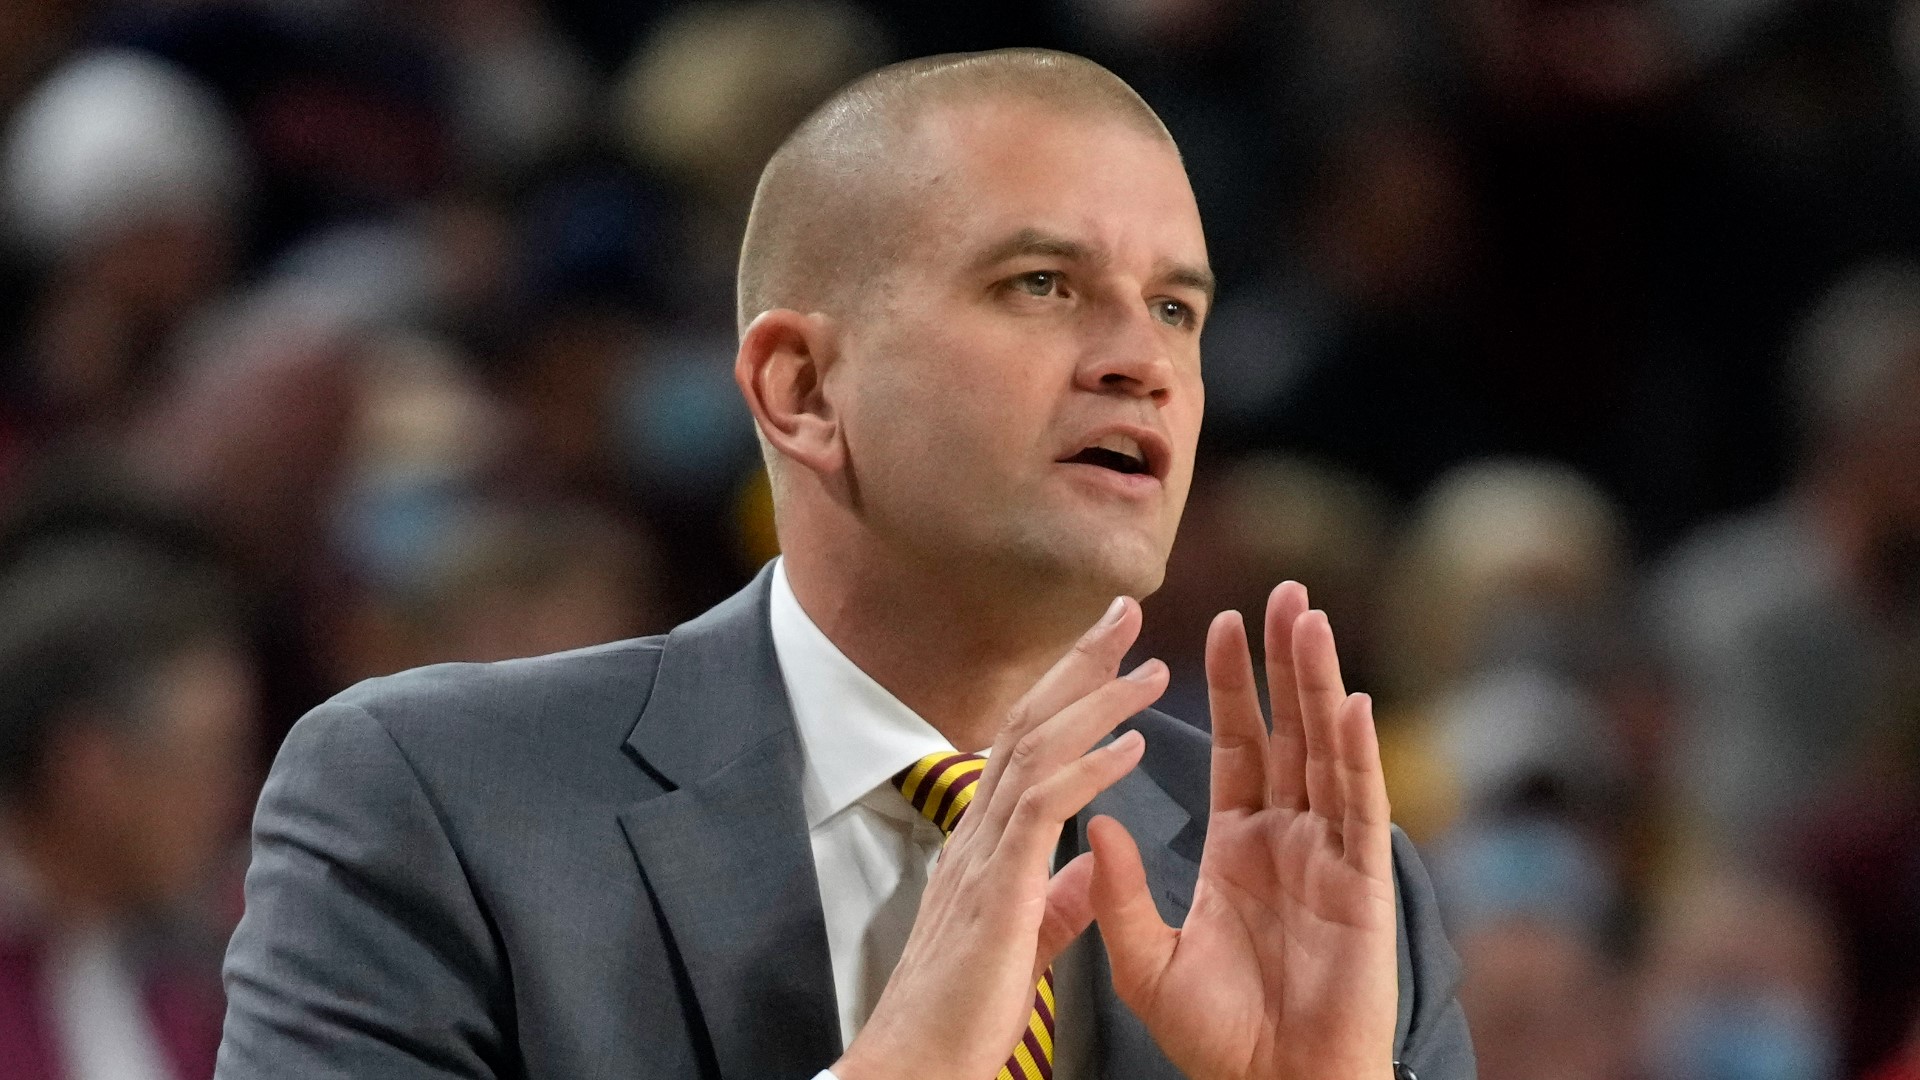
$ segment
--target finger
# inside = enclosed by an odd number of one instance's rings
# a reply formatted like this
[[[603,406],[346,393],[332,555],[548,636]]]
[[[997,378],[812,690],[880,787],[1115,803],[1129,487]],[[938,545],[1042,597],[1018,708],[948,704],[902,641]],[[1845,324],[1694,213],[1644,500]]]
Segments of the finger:
[[[998,873],[1019,877],[1048,864],[1058,846],[1060,832],[1067,819],[1080,812],[1096,796],[1136,766],[1144,750],[1144,738],[1136,731],[1128,731],[1099,749],[1076,759],[1042,782],[1023,791],[992,855]]]
[[[1113,678],[1140,631],[1142,618],[1138,602],[1127,596],[1117,597],[1099,622],[1085,632],[1069,651],[1015,704],[995,741],[986,769],[975,789],[975,799],[986,806],[1010,756],[1008,751],[1034,728]]]
[[[1206,648],[1206,671],[1212,724],[1211,809],[1215,812],[1237,809],[1255,812],[1266,807],[1266,732],[1253,675],[1244,621],[1236,611],[1221,612],[1210,626]]]
[[[1379,751],[1370,695],[1359,693],[1349,696],[1342,709],[1340,748],[1342,793],[1345,809],[1342,836],[1348,862],[1365,875],[1380,880],[1391,879],[1391,813]]]
[[[1138,848],[1126,829],[1113,819],[1101,815],[1089,823],[1088,836],[1094,859],[1094,872],[1091,893],[1094,913],[1099,923],[1115,989],[1122,1001],[1139,1011],[1171,960],[1179,934],[1162,920],[1150,894]]]
[[[1003,752],[996,749],[995,758],[1004,758],[999,781],[990,799],[983,804],[977,792],[968,813],[961,818],[963,829],[972,821],[972,831],[999,837],[1028,791],[1077,763],[1104,737],[1163,694],[1169,677],[1165,663],[1151,658],[1123,677],[1109,681],[1040,724]]]
[[[1046,901],[1047,906],[1039,932],[1034,973],[1035,981],[1090,924],[1093,916],[1091,893],[1094,866],[1091,852],[1083,852],[1057,871],[1049,885]]]
[[[1345,695],[1328,619],[1323,611],[1311,610],[1297,618],[1293,628],[1293,655],[1307,759],[1305,773],[1309,806],[1313,812],[1336,822],[1343,818],[1338,775],[1338,717]]]
[[[1264,626],[1264,659],[1272,721],[1267,760],[1269,773],[1270,805],[1304,811],[1309,803],[1305,777],[1307,756],[1292,649],[1294,623],[1308,608],[1308,591],[1297,582],[1286,581],[1274,589],[1267,602]]]

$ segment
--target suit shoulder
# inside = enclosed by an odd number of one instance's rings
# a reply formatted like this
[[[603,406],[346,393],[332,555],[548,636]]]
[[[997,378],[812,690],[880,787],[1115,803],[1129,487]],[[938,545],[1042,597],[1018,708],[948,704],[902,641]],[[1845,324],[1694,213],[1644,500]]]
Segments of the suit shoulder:
[[[441,663],[365,680],[335,695],[323,708],[345,706],[367,714],[404,747],[454,734],[464,743],[484,742],[561,720],[574,724],[597,721],[631,724],[651,687],[665,637],[623,640],[554,654],[486,663]]]

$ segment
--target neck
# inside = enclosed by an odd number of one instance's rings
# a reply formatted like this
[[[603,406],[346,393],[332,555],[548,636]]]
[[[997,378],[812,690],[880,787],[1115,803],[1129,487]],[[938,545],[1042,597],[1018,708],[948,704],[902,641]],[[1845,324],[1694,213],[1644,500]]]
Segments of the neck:
[[[1013,706],[1100,616],[1111,597],[1065,595],[1057,591],[984,587],[976,575],[833,555],[815,549],[787,554],[783,564],[801,608],[850,660],[963,751],[976,752],[990,745]]]

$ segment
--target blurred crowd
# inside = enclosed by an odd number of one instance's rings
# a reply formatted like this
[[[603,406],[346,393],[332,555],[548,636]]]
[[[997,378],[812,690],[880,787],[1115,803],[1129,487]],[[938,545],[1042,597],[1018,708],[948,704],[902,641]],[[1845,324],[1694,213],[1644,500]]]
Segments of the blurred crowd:
[[[1486,1080],[1909,1080],[1920,1077],[1920,0],[898,0],[8,0],[0,10],[0,1080],[208,1077],[219,1031],[218,955],[238,912],[247,810],[279,738],[303,711],[356,680],[433,661],[498,659],[664,630],[732,591],[777,550],[751,426],[732,385],[732,266],[757,170],[791,125],[844,80],[892,58],[1011,44],[1069,48],[1112,66],[1160,111],[1186,154],[1223,288],[1205,339],[1210,414],[1187,521],[1141,647],[1172,663],[1168,710],[1205,724],[1200,652],[1207,617],[1296,577],[1332,615],[1350,685],[1376,694],[1396,816],[1429,854],[1467,977],[1462,990]]]

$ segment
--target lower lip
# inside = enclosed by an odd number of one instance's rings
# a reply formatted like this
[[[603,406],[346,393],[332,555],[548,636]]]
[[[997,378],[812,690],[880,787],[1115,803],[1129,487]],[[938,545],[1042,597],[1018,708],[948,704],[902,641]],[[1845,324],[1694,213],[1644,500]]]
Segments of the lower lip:
[[[1125,496],[1140,497],[1159,491],[1163,483],[1150,473],[1128,474],[1098,466],[1076,462],[1061,462],[1060,464],[1085,482],[1091,483]]]

